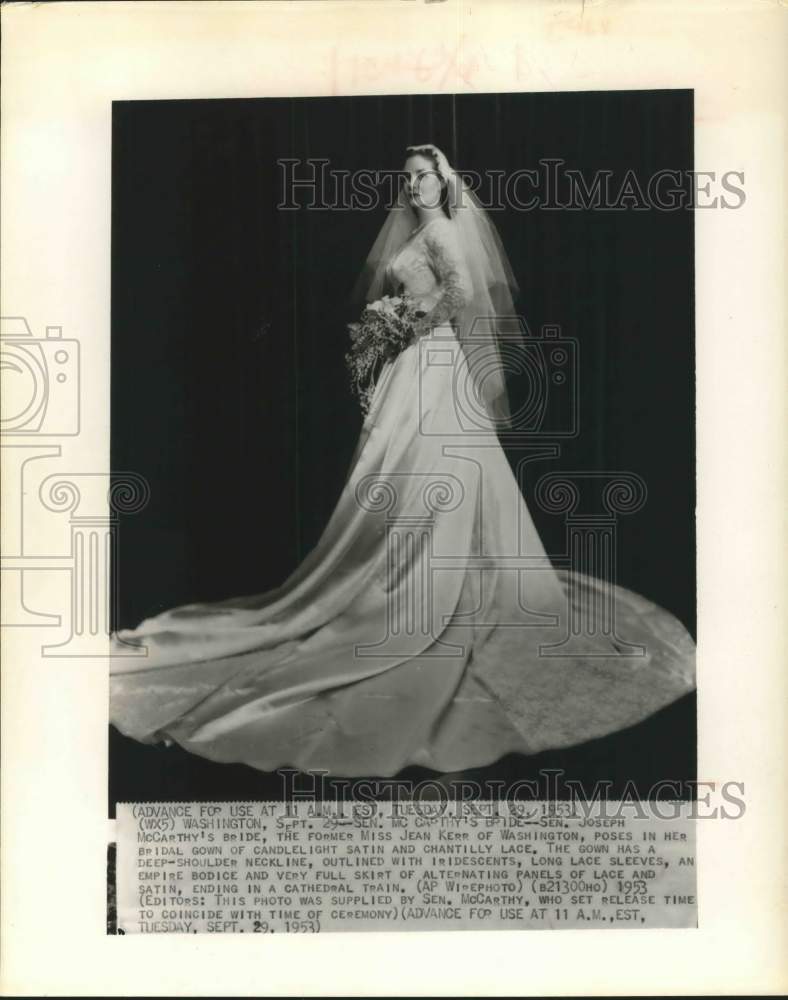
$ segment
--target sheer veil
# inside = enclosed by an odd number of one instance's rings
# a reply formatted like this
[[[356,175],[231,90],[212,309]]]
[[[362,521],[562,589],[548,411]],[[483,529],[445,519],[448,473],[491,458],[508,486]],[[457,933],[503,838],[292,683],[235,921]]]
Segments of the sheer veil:
[[[466,182],[450,165],[444,153],[432,144],[407,147],[408,154],[424,154],[435,163],[437,172],[445,183],[446,207],[450,218],[457,231],[457,237],[472,284],[472,295],[456,319],[456,333],[467,360],[473,392],[472,404],[480,405],[498,426],[507,426],[510,416],[505,376],[506,362],[514,359],[523,342],[522,327],[515,314],[513,301],[518,292],[518,286],[497,229]],[[405,193],[401,190],[373,244],[353,292],[355,301],[373,301],[387,292],[387,264],[417,226],[418,218]]]

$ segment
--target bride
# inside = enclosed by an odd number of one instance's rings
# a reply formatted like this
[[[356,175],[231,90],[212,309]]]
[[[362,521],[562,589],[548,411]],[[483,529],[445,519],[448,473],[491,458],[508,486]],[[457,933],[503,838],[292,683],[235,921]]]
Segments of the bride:
[[[327,771],[333,776],[393,775],[412,764],[448,773],[492,763],[510,752],[525,754],[571,746],[636,724],[694,688],[695,648],[688,632],[670,613],[629,590],[549,561],[495,431],[516,424],[505,395],[504,360],[520,335],[512,321],[514,279],[495,228],[439,148],[408,146],[402,191],[370,252],[358,289],[368,302],[402,294],[419,309],[411,344],[385,363],[366,399],[369,405],[343,493],[316,547],[281,587],[265,594],[176,608],[112,635],[111,722],[125,735],[144,742],[174,741],[190,752],[221,762],[242,762],[268,772],[284,766]]]

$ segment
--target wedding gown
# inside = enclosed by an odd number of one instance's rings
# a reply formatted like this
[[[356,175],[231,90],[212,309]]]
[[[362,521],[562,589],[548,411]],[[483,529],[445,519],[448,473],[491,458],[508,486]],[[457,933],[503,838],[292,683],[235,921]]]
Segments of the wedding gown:
[[[146,743],[169,739],[194,753],[220,762],[242,762],[268,772],[282,766],[323,770],[338,776],[392,776],[410,764],[447,772],[486,765],[513,751],[525,754],[577,744],[635,724],[694,688],[695,645],[682,624],[665,610],[633,592],[550,563],[492,425],[487,435],[469,435],[456,407],[457,377],[466,362],[449,319],[463,301],[463,282],[452,251],[450,225],[439,220],[418,228],[388,265],[393,287],[409,292],[426,311],[431,331],[385,366],[364,423],[344,490],[317,546],[280,588],[262,595],[176,608],[114,635],[111,674],[111,721],[122,733]],[[147,656],[121,655],[141,643]]]

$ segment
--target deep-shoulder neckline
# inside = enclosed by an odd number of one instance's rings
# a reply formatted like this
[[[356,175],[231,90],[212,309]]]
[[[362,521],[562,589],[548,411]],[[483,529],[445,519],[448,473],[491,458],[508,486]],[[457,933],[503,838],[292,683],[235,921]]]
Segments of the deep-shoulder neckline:
[[[403,252],[410,246],[412,242],[432,224],[443,221],[443,217],[436,217],[425,222],[416,227],[410,234],[402,245],[391,256],[386,266],[387,270],[392,268],[394,263]]]
[[[444,217],[436,217],[421,224],[411,231],[409,238],[410,240],[424,231],[431,225],[438,222],[442,222]]]

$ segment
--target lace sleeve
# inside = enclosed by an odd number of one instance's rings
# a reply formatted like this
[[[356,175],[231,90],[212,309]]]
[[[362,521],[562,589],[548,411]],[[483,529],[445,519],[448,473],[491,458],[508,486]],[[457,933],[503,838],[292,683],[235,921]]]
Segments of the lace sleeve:
[[[427,227],[424,234],[424,242],[431,265],[440,283],[441,291],[438,301],[420,320],[417,326],[417,334],[421,335],[436,326],[453,318],[470,300],[472,293],[471,279],[451,223],[448,219]]]

